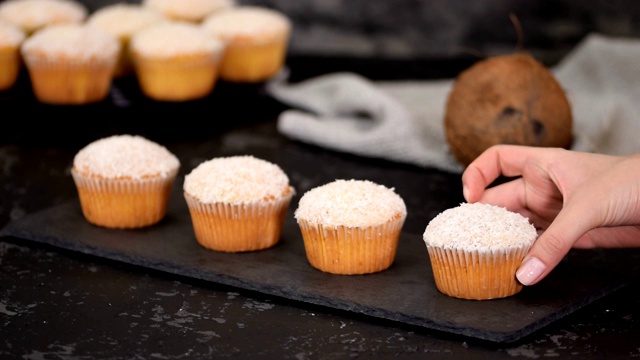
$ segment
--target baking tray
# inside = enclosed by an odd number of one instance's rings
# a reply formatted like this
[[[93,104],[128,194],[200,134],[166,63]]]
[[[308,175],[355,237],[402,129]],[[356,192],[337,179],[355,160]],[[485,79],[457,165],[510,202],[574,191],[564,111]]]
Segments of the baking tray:
[[[525,288],[517,295],[502,299],[480,301],[456,299],[442,294],[436,289],[427,252],[420,233],[407,230],[401,234],[395,262],[389,269],[375,274],[359,275],[337,275],[324,273],[311,267],[307,261],[299,228],[290,212],[287,216],[280,241],[274,248],[248,253],[221,253],[205,249],[196,242],[187,207],[181,192],[183,177],[176,180],[166,217],[160,223],[144,229],[130,230],[107,229],[94,226],[84,220],[78,201],[61,204],[24,217],[10,223],[0,231],[0,236],[18,238],[169,273],[226,285],[307,303],[388,320],[438,331],[499,343],[514,342],[624,286],[629,281],[614,270],[607,270],[607,258],[598,253],[581,252],[577,258],[597,259],[603,266],[596,266],[598,262],[565,260],[540,284]],[[297,196],[292,203],[292,209],[296,207]]]

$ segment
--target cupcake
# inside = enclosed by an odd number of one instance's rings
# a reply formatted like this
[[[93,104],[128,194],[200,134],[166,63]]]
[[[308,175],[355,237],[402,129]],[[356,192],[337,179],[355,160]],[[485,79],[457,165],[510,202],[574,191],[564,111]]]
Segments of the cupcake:
[[[498,206],[479,203],[464,203],[457,207],[446,210],[431,220],[425,230],[423,237],[427,248],[436,285],[440,292],[450,296],[464,299],[483,300],[507,297],[518,293],[522,288],[515,275],[517,268],[537,237],[537,231],[527,218]]]
[[[200,164],[185,177],[184,186],[184,196],[188,205],[197,242],[205,248],[223,252],[245,252],[266,249],[274,246],[279,242],[283,224],[291,199],[295,192],[283,170],[275,164],[249,155],[213,158]]]
[[[26,37],[26,35],[20,28],[9,23],[8,22],[0,21],[0,91],[6,90],[12,87],[16,83],[22,68],[22,61],[20,53],[20,47]]]
[[[116,3],[101,8],[90,15],[86,22],[90,26],[94,26],[103,30],[113,35],[119,39],[122,49],[117,63],[114,75],[120,77],[133,74],[133,67],[130,59],[128,47],[130,38],[138,31],[147,27],[166,20],[161,15],[154,11],[136,4],[124,3]]]
[[[82,3],[71,0],[6,0],[0,4],[0,19],[7,21],[21,28],[28,36],[45,27],[50,25],[61,24],[79,24],[85,21],[88,14],[88,10]]]
[[[31,84],[35,95],[38,100],[45,103],[67,105],[79,105],[98,102],[104,99],[108,95],[112,82],[115,67],[120,50],[120,45],[117,38],[96,28],[80,24],[63,24],[61,25],[51,25],[35,33],[25,40],[21,48],[21,53],[30,78]]]
[[[212,14],[220,12],[231,8],[235,6],[235,1],[231,0],[143,0],[141,5],[157,12],[170,20],[177,21],[182,21],[194,23],[200,23],[203,19]]]
[[[214,37],[223,41],[227,45],[220,72],[220,78],[226,81],[242,83],[255,83],[267,80],[275,75],[283,68],[292,26],[290,20],[282,13],[278,11],[255,6],[239,6],[229,10],[213,14],[206,18],[202,24],[203,29]]]
[[[83,214],[87,221],[95,225],[108,228],[127,229],[146,227],[157,223],[165,216],[172,187],[180,165],[179,160],[163,146],[140,136],[128,135],[116,135],[97,140],[84,147],[75,155],[71,173],[77,189]]]
[[[200,99],[211,93],[217,80],[221,56],[224,49],[223,43],[207,35],[198,26],[186,23],[164,22],[143,29],[132,36],[129,48],[138,82],[142,92],[150,98],[159,101],[175,102]]]
[[[309,190],[301,198],[295,216],[301,231],[308,260],[313,267],[327,273],[350,275],[380,272],[390,267],[394,261],[400,235],[407,213],[404,201],[393,189],[365,180],[336,180],[330,183]]]

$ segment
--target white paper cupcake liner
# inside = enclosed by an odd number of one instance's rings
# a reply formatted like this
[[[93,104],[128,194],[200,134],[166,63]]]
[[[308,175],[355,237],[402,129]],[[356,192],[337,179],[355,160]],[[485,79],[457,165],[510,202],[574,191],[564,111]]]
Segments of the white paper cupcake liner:
[[[142,179],[117,180],[91,177],[72,171],[72,176],[77,187],[82,210],[85,217],[88,221],[96,225],[112,228],[135,228],[147,226],[154,224],[161,220],[166,213],[171,190],[176,172],[167,177]]]
[[[394,261],[401,231],[405,217],[401,217],[387,222],[381,225],[367,228],[338,226],[325,226],[308,222],[302,219],[297,220],[302,233],[308,260],[313,267],[325,272],[348,275],[373,273],[381,271],[390,267]]]
[[[437,288],[445,294],[458,298],[482,300],[507,297],[515,294],[521,290],[522,286],[517,280],[515,276],[516,271],[529,248],[514,248],[489,252],[471,251],[451,249],[445,249],[431,246],[427,247]]]
[[[293,190],[288,195],[274,201],[257,202],[238,204],[216,203],[211,204],[203,203],[186,193],[184,194],[190,213],[196,240],[204,247],[213,250],[227,252],[239,252],[260,250],[272,247],[279,242],[286,213],[293,195]]]

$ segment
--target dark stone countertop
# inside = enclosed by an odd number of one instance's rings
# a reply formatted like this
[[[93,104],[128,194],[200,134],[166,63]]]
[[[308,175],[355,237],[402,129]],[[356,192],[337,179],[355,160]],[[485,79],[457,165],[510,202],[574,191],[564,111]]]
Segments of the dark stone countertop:
[[[640,357],[640,296],[635,282],[513,343],[498,344],[294,301],[135,266],[10,237],[0,239],[0,358],[17,359],[203,359],[233,357],[251,359],[375,359],[471,358],[476,359],[573,357],[582,359],[625,358]],[[14,89],[1,94],[3,131],[0,135],[0,226],[49,208],[78,198],[69,171],[73,156],[80,148],[96,138],[119,133],[137,133],[163,144],[180,158],[182,175],[204,160],[213,156],[246,153],[286,156],[281,151],[298,151],[324,160],[303,176],[290,175],[301,192],[315,184],[298,182],[317,174],[317,181],[335,177],[360,177],[377,179],[380,173],[397,178],[396,189],[405,199],[413,217],[406,225],[415,234],[438,212],[461,201],[459,175],[341,154],[291,141],[278,133],[274,123],[283,106],[263,95],[259,86],[239,87],[221,83],[209,98],[184,104],[160,104],[144,99],[128,79],[115,84],[111,97],[103,103],[80,107],[51,107],[36,103],[24,78]],[[334,62],[290,59],[291,73],[303,78],[314,73],[356,69],[365,76],[404,77],[390,70],[424,68],[419,64],[393,64]],[[449,76],[464,67],[465,63],[445,62],[426,67],[435,72],[421,77]],[[430,178],[428,185],[409,180]]]

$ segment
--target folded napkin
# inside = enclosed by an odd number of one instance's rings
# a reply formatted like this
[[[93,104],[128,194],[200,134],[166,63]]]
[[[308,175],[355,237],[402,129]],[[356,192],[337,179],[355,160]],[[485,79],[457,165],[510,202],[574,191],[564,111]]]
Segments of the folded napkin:
[[[345,72],[323,75],[297,83],[289,83],[286,71],[266,84],[267,94],[292,108],[283,112],[278,119],[278,130],[290,138],[334,150],[369,157],[389,160],[461,174],[463,169],[449,151],[443,127],[445,104],[454,79],[422,81],[372,81],[357,74]],[[574,150],[620,155],[640,153],[640,62],[640,39],[606,37],[596,33],[585,38],[557,65],[550,69],[566,91],[572,107],[574,122]]]

